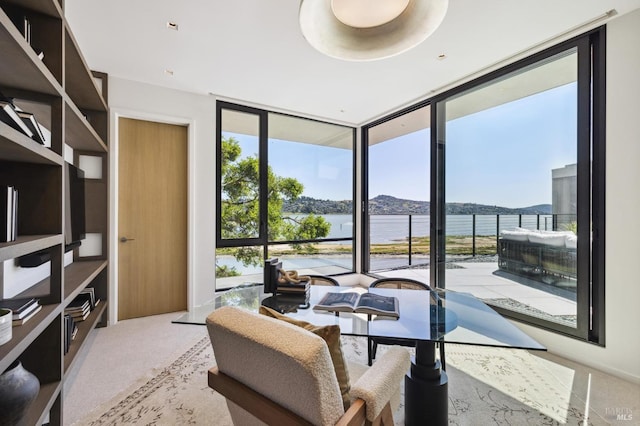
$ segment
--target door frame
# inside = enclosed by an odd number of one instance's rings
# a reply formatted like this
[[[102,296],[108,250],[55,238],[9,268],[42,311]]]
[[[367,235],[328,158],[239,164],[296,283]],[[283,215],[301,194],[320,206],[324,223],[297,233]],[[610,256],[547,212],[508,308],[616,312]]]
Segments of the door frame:
[[[119,151],[119,118],[134,119],[174,125],[187,126],[187,132],[187,310],[191,311],[195,305],[195,294],[193,285],[194,267],[194,229],[195,201],[192,195],[195,181],[195,151],[194,147],[195,137],[195,120],[181,117],[158,114],[121,108],[111,108],[110,127],[109,174],[111,178],[109,182],[109,230],[108,234],[109,248],[109,265],[108,324],[112,325],[118,323],[118,258],[119,254],[118,235],[118,225]]]

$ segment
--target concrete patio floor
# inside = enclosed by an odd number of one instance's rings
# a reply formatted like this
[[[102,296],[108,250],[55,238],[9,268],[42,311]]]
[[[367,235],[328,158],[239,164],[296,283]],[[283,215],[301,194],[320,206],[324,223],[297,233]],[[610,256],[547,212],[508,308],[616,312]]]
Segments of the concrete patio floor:
[[[453,291],[469,293],[481,299],[511,299],[553,316],[567,316],[576,315],[575,291],[569,288],[560,288],[499,270],[497,262],[450,262],[449,266],[446,271],[446,288]],[[386,277],[402,277],[414,279],[422,282],[429,283],[430,269],[412,268],[414,269],[398,269],[381,272],[376,273]]]

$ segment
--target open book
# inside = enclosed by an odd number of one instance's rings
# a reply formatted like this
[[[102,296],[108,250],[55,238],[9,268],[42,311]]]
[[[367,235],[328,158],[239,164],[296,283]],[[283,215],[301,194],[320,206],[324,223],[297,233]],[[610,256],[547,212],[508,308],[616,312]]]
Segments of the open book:
[[[399,303],[397,297],[384,296],[372,293],[344,292],[337,293],[335,292],[328,292],[314,307],[315,310],[323,310],[335,312],[351,312],[387,316],[399,318]]]

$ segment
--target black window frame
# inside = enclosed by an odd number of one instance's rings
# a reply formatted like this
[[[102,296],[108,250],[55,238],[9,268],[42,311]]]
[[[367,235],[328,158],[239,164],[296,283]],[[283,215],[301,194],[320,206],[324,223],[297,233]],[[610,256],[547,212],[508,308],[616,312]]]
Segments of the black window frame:
[[[268,141],[268,127],[267,112],[263,110],[218,100],[216,103],[216,247],[231,247],[254,246],[265,245],[267,238],[267,230],[266,215],[268,203],[267,175],[268,155],[267,143]],[[244,238],[230,239],[222,238],[222,228],[221,224],[222,208],[222,173],[220,172],[222,167],[222,114],[223,110],[230,110],[255,115],[259,118],[259,132],[258,136],[259,144],[259,197],[260,223],[257,238]]]
[[[368,132],[370,128],[430,104],[431,108],[431,170],[430,174],[431,196],[430,284],[445,288],[445,157],[446,141],[445,128],[446,116],[444,108],[447,99],[474,89],[572,48],[578,51],[577,139],[578,185],[578,223],[591,223],[591,227],[581,225],[578,229],[577,270],[579,282],[577,292],[578,323],[575,328],[497,307],[493,308],[506,317],[531,325],[599,345],[605,346],[605,235],[606,93],[606,26],[601,26],[510,64],[363,126],[361,138],[363,147],[362,164],[363,200],[362,249],[363,253],[361,265],[364,273],[369,273],[368,232],[368,160]]]
[[[352,241],[353,252],[351,269],[351,273],[355,272],[357,245],[356,231],[358,224],[356,198],[357,179],[356,178],[358,157],[356,139],[357,131],[355,127],[304,117],[252,107],[220,100],[216,100],[216,107],[216,241],[216,248],[228,248],[250,246],[263,246],[263,259],[269,258],[269,246],[293,244]],[[269,114],[277,114],[303,120],[311,121],[348,128],[352,129],[352,174],[352,219],[354,231],[351,238],[323,238],[307,240],[286,240],[270,241],[268,229],[268,149],[269,135],[268,118]],[[257,115],[259,119],[259,154],[260,192],[259,196],[260,214],[260,226],[258,238],[223,239],[221,222],[222,208],[222,176],[221,172],[222,162],[222,110],[230,110]]]

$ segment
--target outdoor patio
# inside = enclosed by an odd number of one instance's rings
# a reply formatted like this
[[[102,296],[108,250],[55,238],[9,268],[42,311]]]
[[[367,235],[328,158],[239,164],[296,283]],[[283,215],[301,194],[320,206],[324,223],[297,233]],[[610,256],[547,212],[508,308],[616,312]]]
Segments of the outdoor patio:
[[[469,293],[483,300],[488,304],[506,308],[575,327],[576,313],[575,288],[563,288],[500,270],[495,256],[481,257],[462,256],[459,260],[447,261],[446,288],[453,291]],[[428,264],[406,267],[406,261],[398,258],[380,257],[375,259],[376,275],[387,277],[403,277],[429,283],[430,268]],[[288,269],[297,269],[301,274],[308,273],[332,275],[343,273],[348,270],[334,263],[321,267],[314,267],[312,271],[304,268],[303,264],[308,263],[308,259],[296,265],[295,259],[287,258]],[[249,282],[263,282],[261,273],[217,279],[216,290],[222,290]],[[401,261],[405,266],[398,266]]]
[[[497,261],[489,262],[480,262],[467,259],[462,260],[447,263],[446,280],[446,288],[453,291],[469,293],[483,300],[487,303],[523,312],[565,324],[574,325],[576,312],[575,292],[570,288],[561,288],[499,270]],[[428,283],[430,271],[429,267],[423,268],[417,267],[408,269],[397,269],[380,272],[377,274],[389,277],[402,277],[414,279]]]

